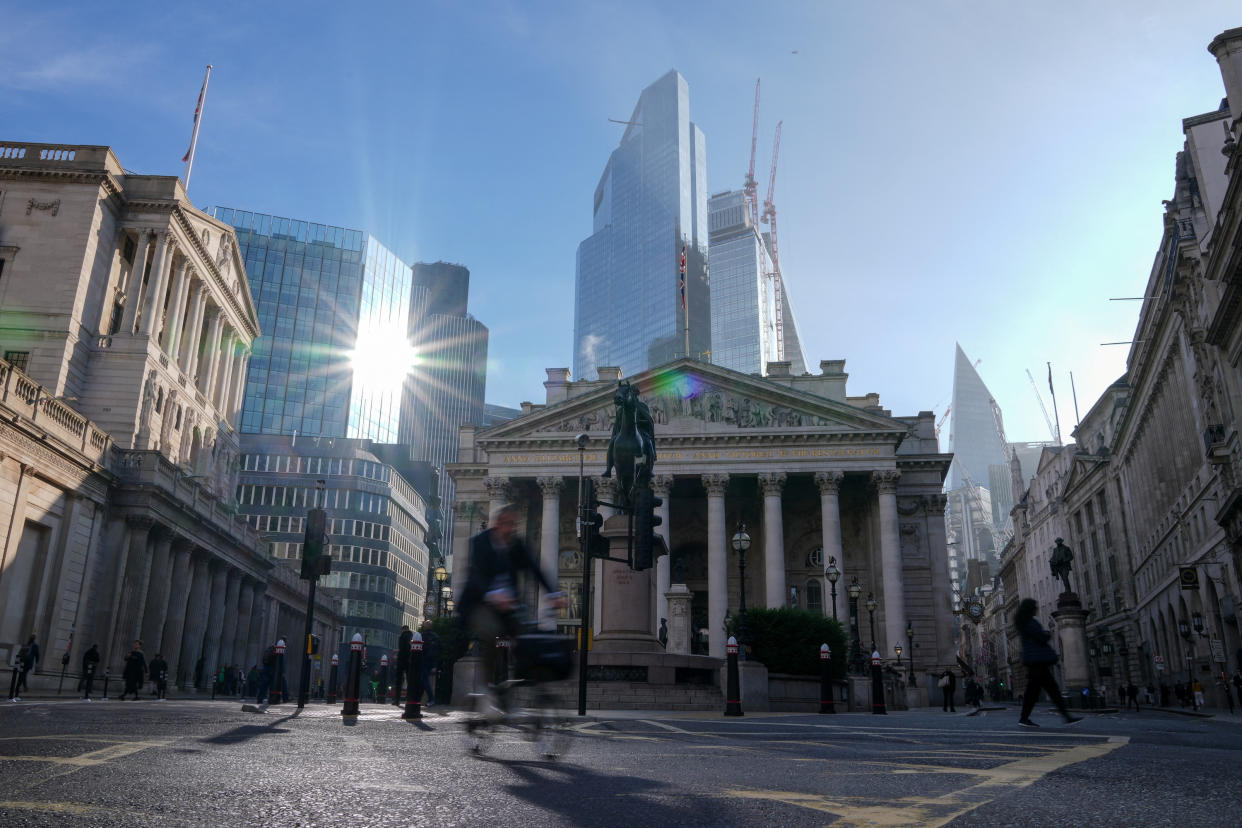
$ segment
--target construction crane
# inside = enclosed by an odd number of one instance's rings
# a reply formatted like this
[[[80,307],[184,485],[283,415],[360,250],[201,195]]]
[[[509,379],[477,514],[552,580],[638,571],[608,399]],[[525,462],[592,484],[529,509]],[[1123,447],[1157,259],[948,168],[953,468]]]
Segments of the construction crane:
[[[755,177],[755,167],[759,121],[760,87],[760,79],[756,79],[753,115],[752,138],[749,167],[744,184],[745,199],[750,213],[752,226],[757,229],[759,224],[759,211],[757,197],[757,181]]]
[[[951,406],[949,406],[937,421],[935,425],[935,433],[938,440],[943,425],[949,416],[951,410]]]
[[[1032,374],[1028,368],[1026,372],[1038,401],[1048,429],[1054,441],[1060,446],[1059,436],[1040,394],[1037,384]]]
[[[778,249],[777,234],[776,209],[774,203],[774,191],[783,121],[779,121],[775,133],[767,196],[764,203],[762,221],[769,226],[770,254],[772,261],[772,270],[766,275],[772,287],[774,302],[774,318],[777,353],[782,361],[786,355],[783,319],[783,288]]]

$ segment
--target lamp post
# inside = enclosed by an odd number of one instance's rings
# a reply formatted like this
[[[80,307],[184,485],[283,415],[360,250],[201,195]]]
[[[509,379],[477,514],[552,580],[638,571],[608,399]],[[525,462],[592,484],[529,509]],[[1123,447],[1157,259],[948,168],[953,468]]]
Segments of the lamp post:
[[[445,612],[451,615],[455,609],[455,602],[451,598],[445,601]]]
[[[894,646],[894,650],[897,660],[897,669],[899,675],[902,671],[902,658],[903,650],[902,645],[898,644]]]
[[[914,647],[913,644],[913,638],[914,632],[912,622],[908,621],[906,629],[906,634],[909,657],[909,673],[908,686],[915,686],[915,672],[913,656]]]
[[[869,593],[865,603],[869,614],[871,645],[872,652],[877,652],[875,637],[874,616],[878,603],[874,597],[873,593]]]
[[[739,660],[745,660],[746,646],[748,642],[746,634],[746,591],[745,568],[745,556],[751,544],[751,539],[748,533],[744,522],[739,521],[737,530],[731,539],[731,546],[738,555],[739,575],[739,616],[737,628],[737,638],[739,642]]]
[[[443,615],[443,607],[442,603],[443,597],[443,587],[448,577],[447,571],[441,562],[433,571],[433,577],[439,586],[437,598],[437,615]]]
[[[849,601],[849,611],[852,634],[852,650],[851,669],[857,674],[862,674],[864,667],[860,641],[858,600],[861,590],[857,576],[853,576],[847,590]]]
[[[833,620],[837,620],[837,606],[836,601],[837,595],[836,588],[836,584],[841,576],[841,569],[837,566],[835,557],[830,557],[827,567],[825,569],[825,576],[830,584],[832,607],[832,616]]]
[[[1190,625],[1183,621],[1178,624],[1180,634],[1189,645],[1186,657],[1188,674],[1187,689],[1191,693],[1192,705],[1194,700],[1193,692],[1189,687],[1193,685],[1194,679],[1195,643],[1194,636]],[[1200,630],[1202,627],[1202,618],[1196,614]],[[1197,704],[1194,708],[1197,710]]]
[[[452,595],[452,587],[446,584],[441,586],[440,591],[441,615],[442,615],[448,612],[447,607]]]

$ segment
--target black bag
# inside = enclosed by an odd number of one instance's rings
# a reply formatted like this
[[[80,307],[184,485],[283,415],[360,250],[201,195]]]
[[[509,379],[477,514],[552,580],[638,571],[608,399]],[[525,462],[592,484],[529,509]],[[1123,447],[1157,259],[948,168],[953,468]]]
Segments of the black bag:
[[[516,673],[519,678],[537,682],[561,681],[570,677],[573,664],[573,641],[572,637],[546,633],[530,633],[516,636]]]

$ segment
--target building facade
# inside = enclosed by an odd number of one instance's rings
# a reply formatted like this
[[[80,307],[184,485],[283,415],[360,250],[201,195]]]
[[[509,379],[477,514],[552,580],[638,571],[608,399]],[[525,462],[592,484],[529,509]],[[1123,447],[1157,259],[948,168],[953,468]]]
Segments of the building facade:
[[[685,584],[692,594],[692,626],[706,638],[706,654],[723,658],[725,613],[737,609],[741,591],[736,558],[728,540],[743,522],[754,539],[745,574],[750,606],[795,606],[830,614],[830,589],[823,571],[828,558],[837,559],[845,586],[854,578],[880,602],[876,616],[877,646],[891,658],[894,644],[905,645],[907,621],[914,628],[918,671],[953,663],[953,628],[945,556],[942,484],[950,459],[937,451],[932,414],[896,418],[880,406],[878,395],[847,397],[844,361],[823,361],[820,375],[792,376],[786,366],[769,366],[766,378],[744,375],[709,363],[681,360],[630,378],[653,413],[658,456],[653,485],[662,499],[660,532],[672,554],[660,557],[653,572],[598,569],[594,577],[607,591],[612,578],[649,578],[654,597],[650,633],[668,610],[664,597],[672,583]],[[453,579],[459,585],[468,569],[468,538],[486,516],[511,501],[525,513],[525,536],[550,578],[571,596],[581,596],[582,563],[575,530],[580,460],[591,478],[602,473],[620,370],[604,368],[596,381],[570,381],[568,369],[549,369],[546,404],[529,406],[524,416],[485,430],[463,428],[460,461],[448,467],[458,486],[453,519],[458,523]],[[562,620],[567,627],[580,624],[582,602],[576,597]],[[594,479],[601,500],[612,502],[611,479]],[[575,437],[586,432],[589,442],[580,454]],[[837,617],[850,626],[844,596]],[[862,646],[869,645],[870,629],[861,631]]]
[[[397,442],[403,405],[409,394],[408,365],[400,365],[402,356],[411,352],[407,331],[411,302],[411,269],[380,242],[362,231],[217,206],[213,215],[236,230],[240,256],[251,278],[251,293],[265,336],[254,345],[240,431],[255,433],[359,438],[385,442]]]
[[[739,372],[762,374],[769,362],[790,362],[792,373],[800,376],[806,368],[791,304],[780,273],[775,269],[765,238],[752,223],[743,190],[715,194],[708,201],[710,244],[712,362]]]
[[[307,511],[317,505],[325,510],[332,571],[320,583],[325,592],[339,601],[339,621],[345,642],[360,632],[368,645],[387,650],[395,649],[402,625],[414,627],[423,615],[429,568],[425,538],[427,523],[425,502],[408,479],[411,475],[401,446],[379,446],[367,440],[246,434],[242,436],[243,464],[237,491],[237,504],[249,525],[269,542],[273,557],[292,573],[300,569]]]
[[[250,663],[281,628],[282,613],[302,612],[307,597],[272,577],[273,564],[253,533],[236,517],[232,499],[238,458],[237,424],[249,350],[259,330],[232,228],[193,208],[177,178],[128,174],[108,147],[0,142],[0,346],[9,357],[3,364],[6,447],[0,465],[5,543],[0,570],[0,651],[12,652],[33,631],[46,654],[35,681],[67,652],[73,673],[85,648],[97,644],[105,666],[116,673],[135,638],[144,640],[146,654],[163,654],[177,686],[198,689],[219,666]],[[331,623],[333,607],[325,601],[321,614]]]
[[[708,360],[711,349],[711,300],[707,278],[708,230],[705,138],[690,118],[688,83],[677,71],[670,71],[642,92],[617,149],[611,155],[594,193],[592,235],[579,245],[577,253],[573,374],[578,377],[593,375],[599,366],[618,366],[628,375],[685,356]],[[685,251],[684,292],[679,273],[683,247]],[[689,353],[685,341],[688,328]]]

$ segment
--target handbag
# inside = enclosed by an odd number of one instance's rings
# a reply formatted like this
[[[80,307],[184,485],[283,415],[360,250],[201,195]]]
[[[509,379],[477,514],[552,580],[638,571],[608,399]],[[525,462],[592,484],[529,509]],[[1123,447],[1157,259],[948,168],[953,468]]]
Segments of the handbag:
[[[948,688],[950,684],[950,677],[946,674],[939,679],[938,684],[938,688]]]

